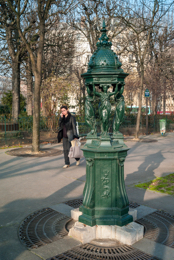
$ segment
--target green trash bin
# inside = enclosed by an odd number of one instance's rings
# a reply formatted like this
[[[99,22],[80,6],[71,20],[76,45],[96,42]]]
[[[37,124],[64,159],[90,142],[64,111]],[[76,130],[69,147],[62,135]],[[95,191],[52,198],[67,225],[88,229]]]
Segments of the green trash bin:
[[[160,126],[160,131],[161,135],[164,135],[166,132],[166,119],[161,119],[159,120]]]

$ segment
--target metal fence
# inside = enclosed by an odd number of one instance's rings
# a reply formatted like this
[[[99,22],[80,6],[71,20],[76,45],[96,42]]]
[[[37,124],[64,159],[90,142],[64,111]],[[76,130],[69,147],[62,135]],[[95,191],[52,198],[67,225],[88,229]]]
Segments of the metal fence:
[[[6,116],[1,116],[0,119],[0,145],[4,145],[12,143],[13,144],[15,139],[15,144],[18,143],[17,140],[21,141],[24,139],[28,139],[28,143],[29,142],[32,136],[33,121],[33,117],[31,116],[25,116],[19,117],[18,121],[14,121],[5,117]],[[40,122],[40,132],[43,133],[50,132],[54,133],[58,127],[58,119],[56,116],[52,117],[42,117],[41,115]]]
[[[13,140],[21,140],[27,137],[31,139],[32,136],[33,118],[32,116],[20,116],[17,122],[12,121],[11,119],[7,119],[5,116],[0,116],[0,145],[12,143]],[[154,115],[156,116],[148,115],[148,127],[149,133],[156,132],[160,132],[160,128],[159,119],[166,119],[166,131],[174,131],[174,115]],[[40,121],[40,132],[44,137],[44,133],[52,133],[54,136],[58,129],[58,116],[46,117],[41,116]],[[134,135],[135,131],[136,119],[136,115],[125,115],[123,122],[120,128],[120,132],[126,135]],[[89,126],[85,122],[84,117],[77,116],[76,121],[78,122],[77,127],[80,135],[86,135],[90,130]],[[146,116],[142,114],[140,124],[140,134],[145,134],[146,130]],[[109,131],[112,132],[112,122],[113,118],[111,118],[110,123]],[[99,120],[97,120],[97,130],[100,131]]]
[[[32,135],[33,121],[33,117],[31,116],[25,116],[19,117],[18,121],[14,121],[5,117],[6,116],[1,116],[0,119],[0,146],[4,145],[17,144],[22,143],[23,139],[27,140],[31,142]],[[58,125],[59,117],[55,116],[49,117],[45,117],[41,116],[40,119],[40,133],[42,140],[46,139],[55,138],[56,134],[58,130]],[[90,131],[89,125],[88,127],[85,122],[77,122],[77,127],[80,135],[84,135]],[[82,120],[80,117],[80,120],[84,121],[84,117]]]
[[[167,132],[174,131],[174,115],[148,115],[148,132],[149,134],[154,133],[160,133],[160,121],[161,119],[165,119],[166,121],[166,130]],[[125,115],[124,120],[120,128],[120,132],[122,132],[125,134],[134,135],[135,131],[136,121],[136,115]],[[145,134],[146,132],[146,115],[141,115],[140,124],[140,134]]]

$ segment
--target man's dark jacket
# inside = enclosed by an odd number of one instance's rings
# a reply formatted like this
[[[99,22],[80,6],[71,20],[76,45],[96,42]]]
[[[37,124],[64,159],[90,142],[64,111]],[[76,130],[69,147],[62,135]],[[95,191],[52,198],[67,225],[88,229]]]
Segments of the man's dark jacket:
[[[65,116],[59,118],[59,125],[58,134],[57,139],[58,137],[58,143],[62,141],[61,140],[63,137],[63,130],[64,124],[66,129],[66,130],[69,142],[70,142],[75,138],[79,138],[77,133],[76,124],[76,120],[74,116],[72,116],[69,112],[68,115],[66,119],[65,120]]]

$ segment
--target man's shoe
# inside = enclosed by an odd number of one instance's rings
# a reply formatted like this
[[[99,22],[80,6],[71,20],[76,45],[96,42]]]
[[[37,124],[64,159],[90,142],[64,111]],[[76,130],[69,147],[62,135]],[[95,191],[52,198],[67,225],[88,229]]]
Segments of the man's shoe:
[[[69,167],[71,165],[64,165],[63,167],[64,169]]]
[[[79,159],[76,163],[76,166],[79,166],[80,162],[80,161]]]

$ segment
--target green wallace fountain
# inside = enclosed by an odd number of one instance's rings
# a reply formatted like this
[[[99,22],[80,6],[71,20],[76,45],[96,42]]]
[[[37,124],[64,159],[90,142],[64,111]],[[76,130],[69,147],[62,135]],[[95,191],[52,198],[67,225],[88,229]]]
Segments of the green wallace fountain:
[[[86,123],[90,126],[91,130],[87,136],[87,141],[82,150],[86,161],[86,181],[83,194],[83,205],[79,208],[78,225],[82,225],[77,232],[77,224],[69,234],[77,238],[76,233],[84,233],[86,225],[89,227],[110,226],[122,227],[132,222],[139,225],[133,221],[133,216],[128,214],[129,210],[129,202],[125,187],[124,176],[124,162],[127,155],[128,148],[123,141],[123,136],[119,131],[119,127],[123,119],[124,113],[124,108],[125,104],[123,95],[124,87],[124,79],[128,74],[123,72],[120,65],[122,65],[117,56],[111,49],[112,44],[106,34],[107,30],[103,20],[103,27],[101,30],[102,34],[97,43],[97,49],[93,54],[88,65],[88,71],[81,76],[84,78],[87,92],[85,107],[85,117]],[[111,96],[115,103],[115,112],[112,129],[114,133],[109,133],[109,122],[111,111]],[[100,133],[97,133],[96,126],[96,119],[94,105],[99,107],[99,118],[101,129]],[[93,233],[92,228],[88,233]],[[79,238],[80,241],[84,240]]]

